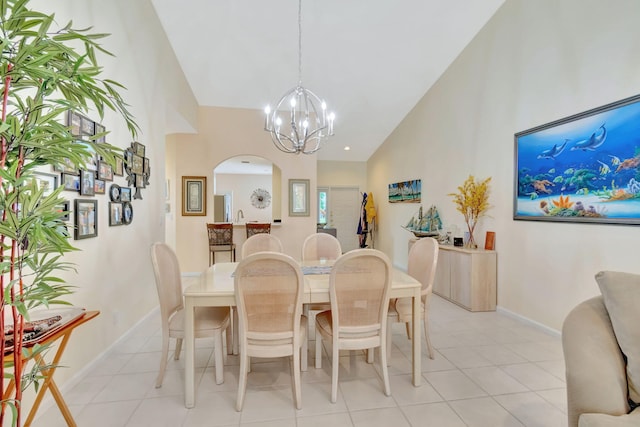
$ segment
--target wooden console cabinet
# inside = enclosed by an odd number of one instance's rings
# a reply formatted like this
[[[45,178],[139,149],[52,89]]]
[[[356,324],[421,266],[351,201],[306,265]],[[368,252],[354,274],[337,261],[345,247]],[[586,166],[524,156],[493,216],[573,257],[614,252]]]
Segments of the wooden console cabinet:
[[[445,245],[440,245],[433,292],[471,311],[494,311],[496,307],[497,295],[497,255],[495,251],[469,249]]]

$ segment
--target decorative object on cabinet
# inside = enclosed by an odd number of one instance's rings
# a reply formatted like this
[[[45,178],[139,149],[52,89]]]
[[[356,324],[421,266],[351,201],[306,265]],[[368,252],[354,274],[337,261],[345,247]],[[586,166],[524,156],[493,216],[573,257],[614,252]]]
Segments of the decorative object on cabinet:
[[[98,232],[98,223],[97,200],[85,199],[75,199],[74,219],[75,221],[74,238],[75,240],[96,237]]]
[[[412,233],[417,237],[435,237],[440,235],[443,225],[436,207],[433,204],[427,211],[427,213],[423,215],[422,205],[419,209],[417,215],[412,216],[412,217],[404,228]]]
[[[118,226],[123,225],[123,204],[119,202],[109,202],[109,226]]]
[[[515,134],[516,171],[514,195],[514,219],[519,220],[622,224],[640,224],[640,181],[637,176],[640,158],[637,148],[640,131],[640,94],[619,101],[527,130]]]
[[[495,250],[495,232],[491,231],[487,231],[486,233],[484,250]]]
[[[390,203],[421,203],[421,179],[401,182],[389,184],[388,189],[389,192],[388,199]]]
[[[442,297],[451,301],[471,311],[494,311],[496,307],[497,291],[497,253],[493,251],[478,250],[441,245],[438,257],[438,266],[433,291]]]
[[[182,176],[182,216],[206,216],[206,176]]]
[[[485,215],[490,206],[488,202],[489,194],[489,184],[492,178],[490,177],[482,181],[476,181],[473,175],[469,175],[463,185],[458,187],[458,193],[451,193],[447,195],[454,197],[454,202],[458,211],[463,214],[468,229],[469,235],[468,246],[473,249],[477,248],[477,244],[474,237],[475,228],[480,218]]]
[[[310,204],[309,193],[310,179],[289,179],[289,216],[310,216]]]
[[[334,134],[333,124],[335,116],[333,112],[327,114],[327,106],[324,100],[320,99],[316,94],[302,86],[302,49],[301,0],[299,0],[298,11],[298,84],[284,94],[276,104],[272,111],[268,105],[265,109],[265,119],[264,130],[269,132],[274,144],[279,150],[287,153],[304,154],[314,154],[328,138]],[[281,118],[285,111],[289,111],[289,117]]]
[[[266,190],[261,188],[258,188],[252,192],[250,199],[253,206],[259,209],[264,209],[270,205],[271,201],[271,197],[270,193]]]
[[[110,200],[113,202],[120,202],[121,200],[121,188],[119,185],[115,184],[111,184],[109,192]]]

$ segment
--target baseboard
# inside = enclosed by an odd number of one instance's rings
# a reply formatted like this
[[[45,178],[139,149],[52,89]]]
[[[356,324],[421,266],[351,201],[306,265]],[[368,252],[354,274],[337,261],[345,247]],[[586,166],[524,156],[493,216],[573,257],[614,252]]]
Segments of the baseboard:
[[[507,316],[518,320],[522,322],[533,326],[553,336],[561,337],[561,332],[538,322],[506,309],[500,306],[496,306],[496,311]]]

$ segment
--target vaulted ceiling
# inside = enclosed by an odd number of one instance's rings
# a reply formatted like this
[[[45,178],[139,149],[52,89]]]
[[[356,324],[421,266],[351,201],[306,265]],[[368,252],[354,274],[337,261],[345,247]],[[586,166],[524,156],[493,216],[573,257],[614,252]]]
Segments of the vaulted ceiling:
[[[302,85],[325,99],[336,115],[334,136],[317,154],[319,160],[366,161],[436,81],[504,2],[498,0],[302,0]],[[198,103],[203,106],[261,109],[277,100],[298,82],[298,2],[294,0],[152,0],[158,16]],[[344,151],[344,146],[351,146],[351,151]]]

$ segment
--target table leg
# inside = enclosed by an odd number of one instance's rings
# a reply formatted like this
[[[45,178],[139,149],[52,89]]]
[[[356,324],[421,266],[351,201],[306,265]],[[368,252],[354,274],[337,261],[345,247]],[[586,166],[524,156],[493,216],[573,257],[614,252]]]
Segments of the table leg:
[[[185,406],[188,408],[193,408],[195,404],[195,348],[194,325],[195,318],[194,313],[194,307],[192,299],[186,296],[185,301],[185,335],[184,340],[186,345],[185,348]]]
[[[418,288],[412,299],[413,303],[413,320],[412,324],[413,332],[412,346],[413,356],[413,383],[415,387],[420,386],[421,382],[421,336],[422,338],[421,327],[422,323],[420,318],[421,316],[421,301],[420,288]]]

